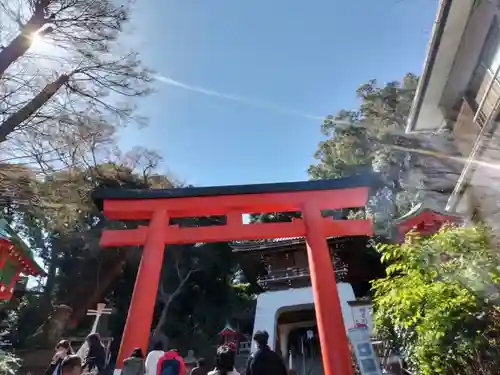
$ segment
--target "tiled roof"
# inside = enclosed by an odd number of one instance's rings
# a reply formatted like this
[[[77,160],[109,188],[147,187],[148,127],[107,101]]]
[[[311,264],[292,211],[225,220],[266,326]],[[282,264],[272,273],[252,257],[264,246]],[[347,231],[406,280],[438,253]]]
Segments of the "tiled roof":
[[[425,204],[425,202],[422,202],[415,205],[409,212],[398,218],[394,220],[396,224],[402,223],[421,214],[423,212],[427,210],[432,212],[438,215],[448,217],[460,217],[460,214],[446,211],[435,207],[430,207]]]

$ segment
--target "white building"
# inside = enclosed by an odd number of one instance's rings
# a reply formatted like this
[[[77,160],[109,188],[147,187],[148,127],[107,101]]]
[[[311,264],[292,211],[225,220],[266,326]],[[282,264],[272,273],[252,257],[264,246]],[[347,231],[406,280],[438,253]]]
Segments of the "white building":
[[[449,158],[460,162],[453,193],[447,195],[447,210],[463,214],[470,219],[478,218],[485,222],[496,230],[500,229],[499,205],[500,181],[500,162],[498,120],[499,116],[500,82],[498,74],[500,69],[500,9],[498,0],[442,0],[437,15],[426,59],[407,127],[409,133],[428,133],[435,143],[450,138],[456,153],[448,153]]]

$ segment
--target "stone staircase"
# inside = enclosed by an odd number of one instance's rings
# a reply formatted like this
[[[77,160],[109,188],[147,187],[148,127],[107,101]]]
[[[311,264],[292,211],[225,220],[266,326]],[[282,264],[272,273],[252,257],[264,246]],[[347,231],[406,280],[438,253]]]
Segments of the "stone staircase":
[[[312,358],[306,358],[304,361],[301,355],[299,357],[292,359],[292,368],[297,375],[323,375],[323,369],[321,357],[319,356]]]
[[[304,362],[302,355],[293,358],[292,363],[292,368],[296,373],[298,375],[323,375],[323,368],[322,363],[321,356],[319,352],[319,348],[317,348],[318,352],[314,354],[312,358],[307,355]],[[241,374],[245,374],[246,367],[251,351],[251,344],[250,340],[245,342],[241,342],[238,349],[238,352],[235,359],[235,367],[237,371]],[[288,368],[289,364],[288,360],[285,364]]]
[[[321,358],[306,359],[304,364],[302,360],[302,356],[298,358],[295,358],[292,362],[292,368],[296,373],[298,375],[323,375],[323,370]],[[244,374],[246,369],[247,362],[250,354],[248,353],[240,353],[236,355],[235,362],[235,368],[240,374]],[[304,371],[304,366],[305,364],[305,374]],[[286,363],[286,364],[288,368],[288,363]]]

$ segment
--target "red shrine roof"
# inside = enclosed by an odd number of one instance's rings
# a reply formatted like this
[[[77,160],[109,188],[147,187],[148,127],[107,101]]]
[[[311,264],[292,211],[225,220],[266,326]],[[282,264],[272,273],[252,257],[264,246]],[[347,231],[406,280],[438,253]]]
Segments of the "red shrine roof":
[[[232,328],[229,324],[228,322],[225,327],[217,334],[220,336],[233,336],[237,334],[238,332]]]
[[[4,219],[0,219],[0,246],[6,249],[10,256],[17,259],[22,267],[21,272],[26,275],[30,275],[35,276],[44,274],[44,270],[40,267],[34,258],[34,254],[26,244]]]
[[[414,229],[426,232],[434,232],[440,229],[443,225],[448,223],[452,224],[453,223],[457,224],[463,221],[461,215],[454,213],[442,211],[434,208],[429,207],[424,203],[418,204],[406,214],[395,220],[395,225],[399,233],[405,234]]]

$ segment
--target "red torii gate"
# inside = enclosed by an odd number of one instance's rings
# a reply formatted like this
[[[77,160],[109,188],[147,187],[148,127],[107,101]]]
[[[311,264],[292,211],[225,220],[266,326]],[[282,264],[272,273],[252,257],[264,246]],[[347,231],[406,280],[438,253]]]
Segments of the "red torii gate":
[[[123,360],[137,347],[147,349],[165,247],[168,244],[178,244],[302,236],[306,238],[308,257],[324,371],[324,375],[352,375],[352,364],[350,351],[342,316],[333,267],[325,237],[340,236],[372,235],[372,226],[370,220],[334,220],[322,217],[321,211],[348,208],[364,207],[367,201],[369,189],[366,185],[366,179],[344,179],[289,183],[154,190],[101,189],[94,191],[92,196],[95,203],[110,220],[149,220],[149,225],[127,230],[105,230],[100,241],[101,247],[144,246],[143,253],[136,280],[117,362],[117,370],[120,371]],[[248,213],[277,212],[287,212],[300,211],[303,217],[288,223],[243,224],[242,215]],[[183,228],[170,224],[170,219],[208,216],[225,214],[227,223],[223,226],[193,227]]]

